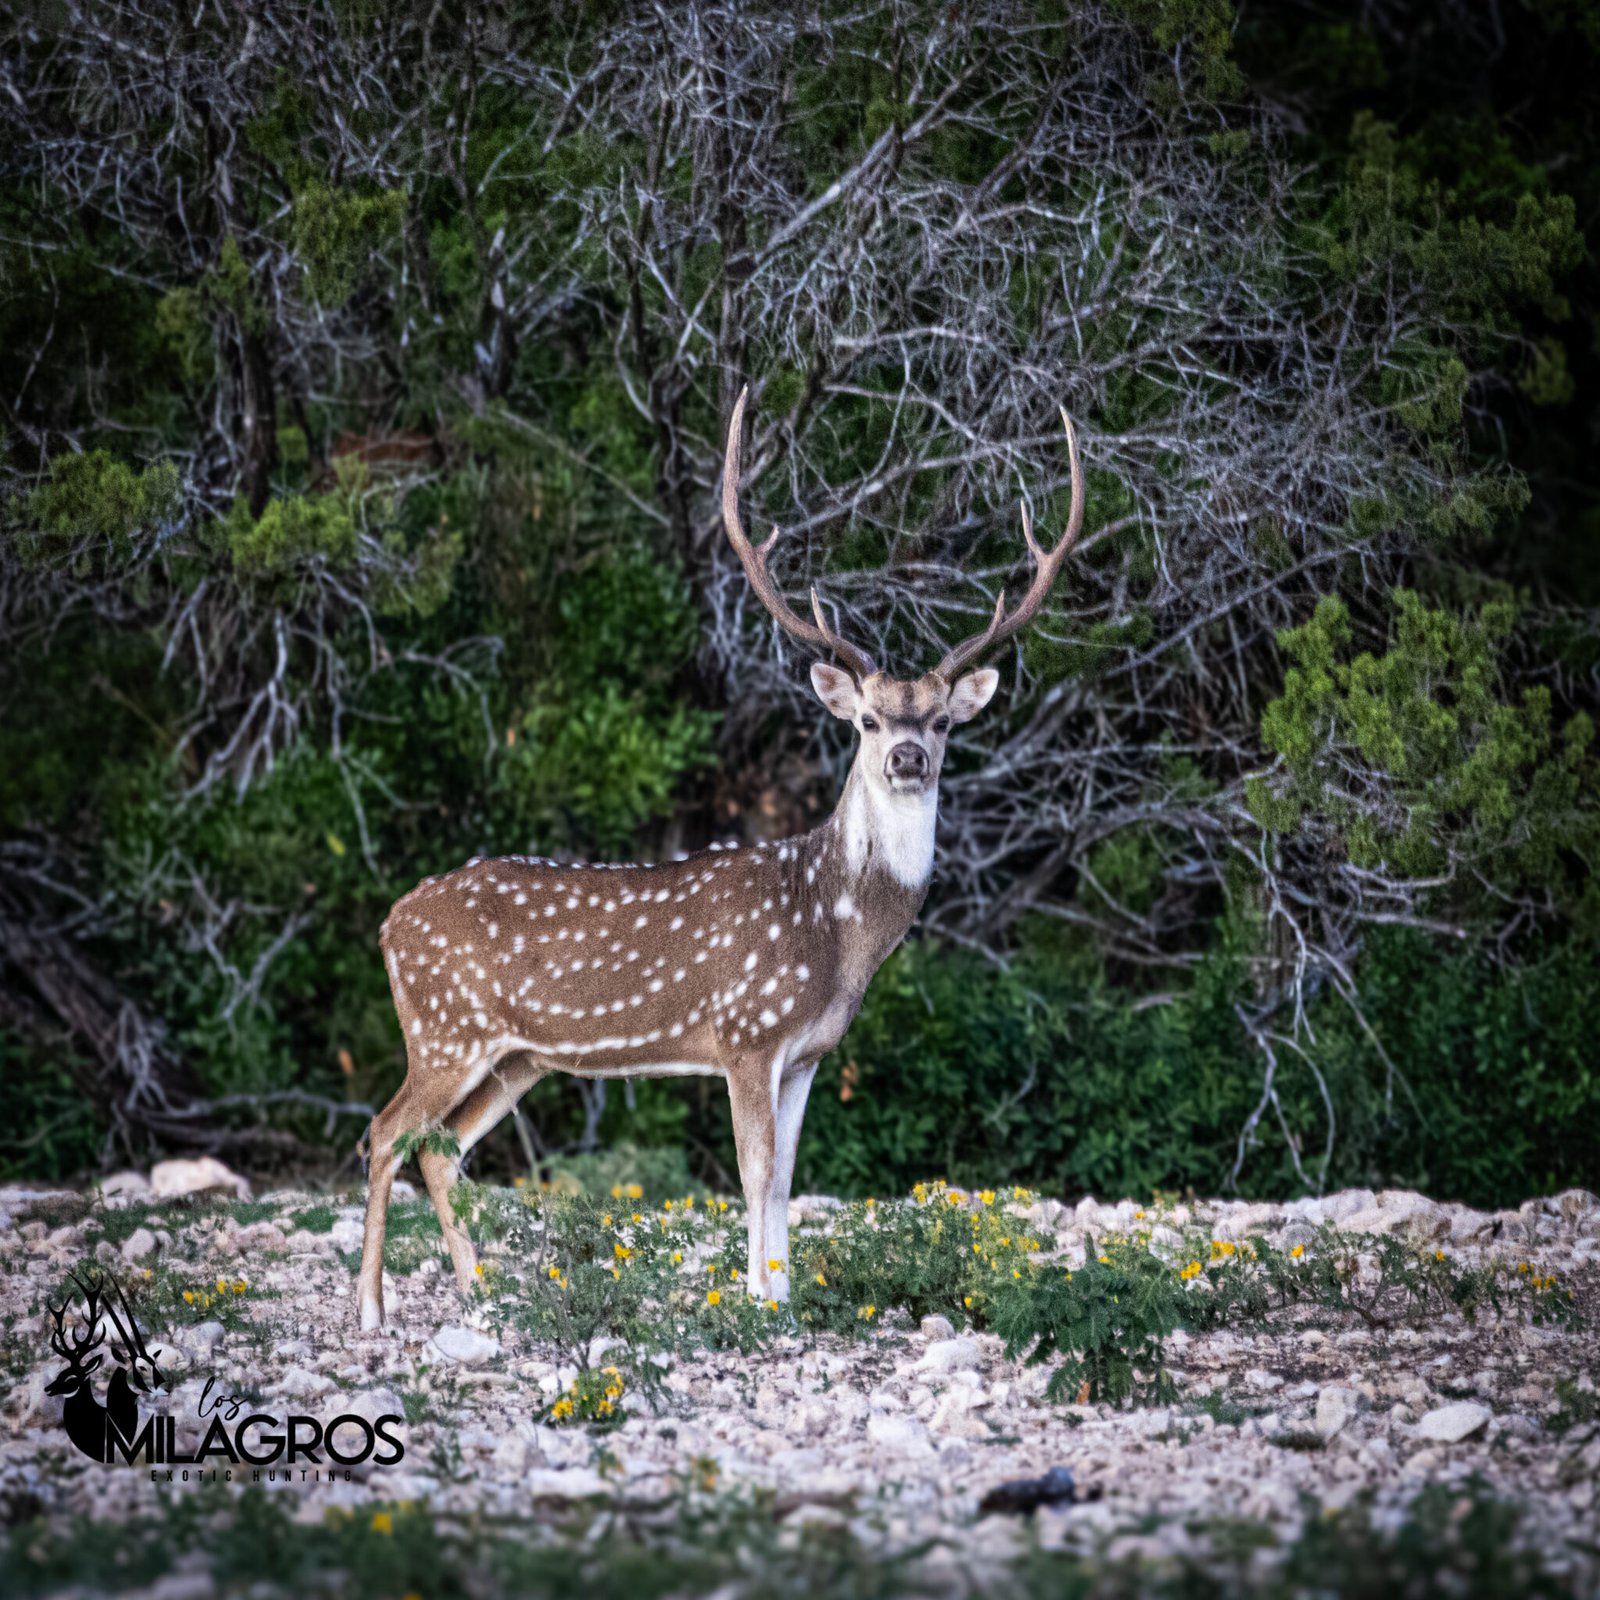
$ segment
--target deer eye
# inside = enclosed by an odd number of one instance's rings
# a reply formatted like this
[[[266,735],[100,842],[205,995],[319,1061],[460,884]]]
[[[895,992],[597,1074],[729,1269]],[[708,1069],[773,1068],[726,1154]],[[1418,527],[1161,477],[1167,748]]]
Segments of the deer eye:
[[[861,721],[861,726],[863,730],[868,732],[877,730],[878,726],[876,719],[869,715],[863,714]]]
[[[950,718],[946,715],[942,715],[933,722],[933,731],[940,734],[947,732],[950,726]]]

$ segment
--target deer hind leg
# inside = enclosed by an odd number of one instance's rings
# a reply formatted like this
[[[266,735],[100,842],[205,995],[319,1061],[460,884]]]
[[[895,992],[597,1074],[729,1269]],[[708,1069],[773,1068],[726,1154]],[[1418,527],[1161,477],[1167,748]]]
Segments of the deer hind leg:
[[[382,1272],[387,1213],[393,1184],[400,1163],[394,1152],[395,1142],[408,1125],[412,1114],[410,1076],[387,1106],[375,1116],[371,1125],[368,1172],[368,1190],[362,1261],[357,1287],[357,1304],[361,1331],[379,1330],[384,1324]]]
[[[748,1268],[747,1289],[756,1298],[768,1297],[766,1221],[775,1165],[775,1112],[773,1086],[767,1061],[751,1058],[728,1071],[727,1078],[740,1175],[747,1211]]]
[[[477,1256],[470,1237],[455,1215],[450,1193],[459,1178],[461,1159],[511,1111],[523,1094],[548,1070],[524,1054],[505,1058],[492,1069],[488,1076],[443,1118],[443,1124],[456,1134],[457,1150],[452,1153],[424,1150],[418,1155],[421,1172],[437,1215],[461,1293],[469,1295],[476,1283]]]
[[[793,1067],[780,1079],[775,1117],[775,1149],[773,1173],[765,1216],[764,1264],[768,1274],[768,1295],[783,1303],[789,1299],[789,1246],[788,1210],[798,1145],[808,1095],[818,1064],[814,1061]]]

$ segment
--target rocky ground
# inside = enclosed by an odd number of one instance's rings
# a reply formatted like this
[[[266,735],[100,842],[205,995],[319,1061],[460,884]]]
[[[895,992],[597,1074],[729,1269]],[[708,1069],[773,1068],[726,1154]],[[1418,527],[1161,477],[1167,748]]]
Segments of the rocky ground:
[[[1538,1327],[1523,1310],[1383,1330],[1299,1312],[1252,1331],[1171,1338],[1178,1400],[1154,1409],[1047,1403],[1045,1371],[1005,1359],[998,1338],[960,1331],[941,1318],[886,1323],[861,1340],[786,1336],[761,1354],[707,1353],[670,1360],[661,1410],[629,1394],[621,1426],[604,1431],[537,1420],[568,1379],[546,1348],[489,1333],[481,1313],[462,1307],[443,1261],[431,1254],[386,1281],[391,1325],[382,1335],[356,1332],[351,1295],[361,1213],[353,1200],[279,1191],[250,1206],[151,1195],[145,1178],[130,1173],[94,1197],[0,1189],[0,1298],[6,1443],[0,1473],[0,1520],[66,1528],[79,1516],[102,1524],[154,1514],[191,1489],[138,1467],[102,1466],[76,1454],[63,1433],[44,1304],[73,1269],[98,1259],[131,1284],[160,1269],[224,1285],[221,1314],[150,1332],[171,1380],[173,1414],[191,1417],[206,1378],[278,1411],[407,1415],[402,1463],[270,1485],[306,1524],[396,1501],[426,1505],[434,1516],[553,1526],[565,1510],[663,1502],[676,1492],[763,1499],[779,1541],[804,1528],[841,1529],[879,1550],[919,1549],[919,1587],[995,1569],[1032,1546],[1122,1558],[1206,1557],[1216,1527],[1248,1521],[1290,1540],[1308,1515],[1329,1515],[1370,1493],[1375,1521],[1397,1520],[1424,1485],[1481,1481],[1524,1514],[1517,1534],[1577,1593],[1600,1592],[1600,1432],[1593,1395],[1600,1372],[1600,1203],[1580,1191],[1490,1215],[1404,1193],[1348,1192],[1280,1205],[1204,1203],[1165,1214],[1170,1226],[1200,1223],[1221,1242],[1258,1234],[1289,1247],[1328,1222],[1352,1234],[1395,1235],[1469,1265],[1498,1259],[1573,1288],[1583,1323]],[[1134,1204],[1030,1202],[1029,1224],[1053,1231],[1069,1262],[1088,1236],[1135,1229]],[[997,1485],[1069,1466],[1075,1498],[1024,1516],[978,1510]],[[814,1225],[831,1203],[799,1200],[793,1225]],[[157,1582],[161,1595],[197,1592],[194,1573]],[[105,1218],[132,1204],[137,1227],[105,1227]]]

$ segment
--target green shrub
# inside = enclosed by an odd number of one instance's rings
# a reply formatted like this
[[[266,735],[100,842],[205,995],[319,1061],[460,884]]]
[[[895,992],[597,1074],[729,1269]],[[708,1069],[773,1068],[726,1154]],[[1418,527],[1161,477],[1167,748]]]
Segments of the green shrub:
[[[1148,1195],[1159,1189],[1226,1192],[1240,1132],[1259,1094],[1261,1064],[1232,1012],[1240,977],[1221,954],[1203,965],[1189,991],[1137,1010],[1129,993],[1038,948],[1001,972],[974,955],[924,942],[898,950],[877,976],[844,1043],[818,1070],[801,1143],[798,1182],[806,1190],[857,1195],[901,1192],[929,1171],[963,1183],[1023,1183],[1053,1194]],[[1600,1030],[1600,977],[1587,944],[1577,938],[1531,951],[1518,965],[1496,968],[1481,954],[1448,952],[1418,933],[1395,929],[1371,937],[1359,971],[1361,1009],[1398,1070],[1395,1078],[1348,1006],[1329,993],[1315,1002],[1313,1055],[1340,1112],[1331,1168],[1320,1170],[1325,1111],[1314,1077],[1286,1063],[1277,1082],[1290,1126],[1300,1136],[1307,1173],[1328,1187],[1400,1185],[1490,1208],[1567,1187],[1600,1185],[1600,1083],[1589,1042]],[[1263,1128],[1242,1169],[1243,1193],[1280,1196],[1301,1185],[1278,1133]]]

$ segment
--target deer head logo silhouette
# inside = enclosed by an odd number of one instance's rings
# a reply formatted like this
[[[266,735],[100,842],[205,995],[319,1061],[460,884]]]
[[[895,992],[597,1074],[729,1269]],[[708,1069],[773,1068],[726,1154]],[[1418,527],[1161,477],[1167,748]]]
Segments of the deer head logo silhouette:
[[[112,1461],[114,1439],[128,1446],[138,1432],[138,1403],[134,1392],[147,1395],[166,1386],[166,1378],[148,1349],[126,1300],[116,1282],[106,1276],[72,1274],[71,1288],[62,1304],[47,1303],[54,1325],[49,1345],[68,1365],[47,1387],[46,1394],[65,1397],[63,1420],[67,1434],[79,1452],[100,1463]],[[95,1396],[95,1376],[109,1351],[115,1365],[102,1404]],[[83,1310],[69,1337],[66,1320],[80,1296]]]

